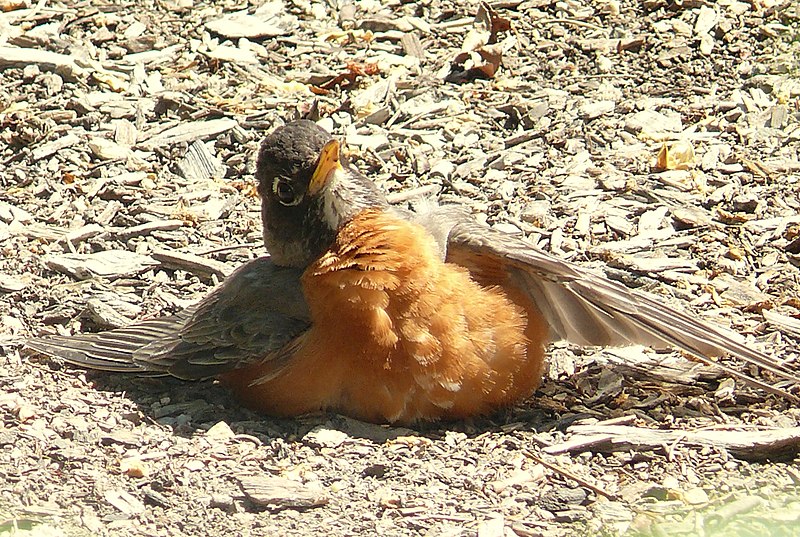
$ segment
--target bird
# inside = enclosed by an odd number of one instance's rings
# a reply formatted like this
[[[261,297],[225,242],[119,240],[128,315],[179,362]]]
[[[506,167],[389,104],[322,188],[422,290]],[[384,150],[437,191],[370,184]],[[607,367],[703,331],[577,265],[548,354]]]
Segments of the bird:
[[[311,120],[294,120],[267,134],[258,150],[256,168],[264,241],[268,254],[243,264],[201,301],[175,314],[136,322],[130,326],[97,333],[29,338],[28,349],[86,368],[143,375],[167,375],[186,380],[217,378],[246,406],[269,416],[290,417],[322,411],[335,412],[365,421],[395,424],[462,419],[489,413],[528,400],[542,381],[548,344],[558,339],[591,346],[649,345],[656,347],[675,347],[743,381],[797,403],[800,374],[789,365],[741,343],[739,335],[706,322],[651,295],[633,289],[543,251],[522,237],[481,224],[461,205],[428,203],[415,210],[390,204],[380,189],[345,158],[342,142]],[[781,381],[775,386],[714,358],[725,354],[775,375]]]

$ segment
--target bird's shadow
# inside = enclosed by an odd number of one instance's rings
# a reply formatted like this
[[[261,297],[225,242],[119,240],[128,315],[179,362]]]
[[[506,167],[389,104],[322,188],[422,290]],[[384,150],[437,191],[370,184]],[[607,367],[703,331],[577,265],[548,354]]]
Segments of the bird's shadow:
[[[87,371],[83,374],[95,389],[108,392],[121,393],[136,406],[143,420],[167,429],[177,436],[190,437],[204,433],[219,422],[224,422],[237,434],[247,434],[258,438],[263,441],[281,437],[286,438],[304,434],[309,427],[296,420],[266,417],[242,406],[228,389],[215,380],[185,381],[171,377],[144,377],[95,371]]]
[[[65,374],[82,374],[93,389],[120,394],[133,403],[141,414],[140,419],[167,429],[174,435],[189,437],[204,433],[220,422],[225,422],[235,434],[245,434],[259,438],[263,443],[279,438],[302,438],[317,427],[337,429],[355,438],[367,439],[376,443],[383,443],[404,436],[423,436],[435,440],[455,431],[473,438],[489,432],[505,432],[521,430],[532,432],[563,430],[575,421],[589,415],[538,404],[538,394],[527,401],[513,407],[499,410],[493,414],[467,419],[416,423],[411,426],[384,425],[368,423],[330,412],[323,412],[292,418],[279,418],[263,415],[243,407],[226,387],[213,380],[187,382],[171,377],[144,377],[90,370],[83,370],[44,359],[50,368]],[[572,388],[561,385],[561,381],[545,380],[540,392],[561,392]]]
[[[405,436],[420,436],[435,440],[445,437],[449,433],[458,432],[471,439],[486,433],[515,431],[538,432],[564,430],[575,421],[595,415],[554,407],[545,401],[551,400],[546,393],[563,393],[574,389],[574,378],[567,381],[545,380],[539,391],[530,399],[513,407],[501,409],[492,414],[467,419],[416,423],[410,426],[385,425],[368,423],[330,412],[323,412],[292,418],[279,418],[263,415],[243,407],[226,387],[213,380],[188,382],[170,377],[144,377],[98,371],[76,369],[54,361],[45,362],[53,369],[66,374],[83,374],[92,388],[101,391],[121,394],[135,405],[140,414],[139,419],[166,428],[176,436],[189,437],[204,433],[219,422],[225,422],[234,433],[253,436],[266,443],[278,438],[287,439],[303,438],[314,429],[320,427],[340,430],[351,437],[365,439],[380,444]]]

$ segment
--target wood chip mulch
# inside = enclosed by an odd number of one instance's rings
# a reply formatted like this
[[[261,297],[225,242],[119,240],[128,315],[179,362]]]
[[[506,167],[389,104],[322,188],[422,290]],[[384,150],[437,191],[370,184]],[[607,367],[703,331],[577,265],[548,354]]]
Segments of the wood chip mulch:
[[[0,0],[0,535],[410,535],[486,537],[601,535],[800,535],[800,410],[671,353],[635,348],[598,351],[553,344],[548,379],[531,401],[492,417],[406,429],[364,424],[334,414],[272,420],[240,408],[219,385],[88,373],[21,352],[26,336],[101,330],[181,309],[197,300],[241,263],[264,254],[253,177],[253,153],[263,135],[287,120],[310,115],[347,140],[350,157],[400,204],[431,195],[465,204],[490,225],[526,236],[544,249],[664,298],[743,334],[749,343],[796,366],[800,327],[800,6],[775,0],[670,1],[666,0],[515,0],[495,3],[272,0],[249,3],[199,0],[44,2]]]

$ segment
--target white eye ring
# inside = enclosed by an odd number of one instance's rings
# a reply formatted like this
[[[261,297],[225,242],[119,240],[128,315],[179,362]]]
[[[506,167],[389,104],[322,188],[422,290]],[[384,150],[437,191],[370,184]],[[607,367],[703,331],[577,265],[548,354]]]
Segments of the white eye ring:
[[[297,206],[301,201],[303,196],[297,196],[290,184],[287,181],[280,177],[276,177],[273,182],[272,189],[275,196],[280,203],[285,206]]]

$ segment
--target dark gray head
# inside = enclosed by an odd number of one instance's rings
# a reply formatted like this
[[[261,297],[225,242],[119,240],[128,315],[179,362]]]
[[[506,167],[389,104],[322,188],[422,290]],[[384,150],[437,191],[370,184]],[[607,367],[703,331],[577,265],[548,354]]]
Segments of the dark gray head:
[[[309,120],[298,120],[278,128],[265,138],[258,153],[256,176],[258,180],[258,190],[262,198],[262,217],[265,244],[275,263],[286,266],[305,267],[319,257],[332,243],[339,228],[364,208],[388,206],[385,199],[375,185],[341,158],[339,142],[326,131]]]

